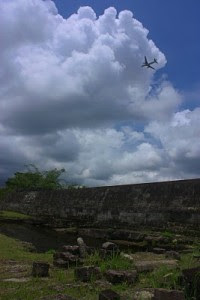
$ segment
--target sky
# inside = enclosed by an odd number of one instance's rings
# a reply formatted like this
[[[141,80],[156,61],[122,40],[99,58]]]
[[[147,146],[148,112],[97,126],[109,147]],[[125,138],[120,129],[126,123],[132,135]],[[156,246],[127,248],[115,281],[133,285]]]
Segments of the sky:
[[[178,0],[171,1],[159,0],[98,0],[45,0],[9,0],[0,2],[0,183],[4,184],[5,180],[17,171],[26,171],[25,165],[33,164],[41,170],[66,168],[66,181],[89,186],[98,186],[162,181],[195,178],[200,178],[200,84],[199,67],[200,37],[199,33],[200,21],[198,14],[200,7],[200,1]],[[145,55],[150,60],[157,59],[158,63],[154,65],[156,70],[141,67]]]

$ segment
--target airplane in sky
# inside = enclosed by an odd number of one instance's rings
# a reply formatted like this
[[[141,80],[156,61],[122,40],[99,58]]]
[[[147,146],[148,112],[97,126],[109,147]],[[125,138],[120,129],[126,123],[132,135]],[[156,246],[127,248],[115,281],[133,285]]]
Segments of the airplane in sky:
[[[154,58],[155,59],[151,62],[147,62],[149,61],[147,59],[145,55],[145,60],[142,66],[140,67],[145,67],[154,69],[155,71],[155,68],[151,66],[152,64],[157,63],[158,63],[156,59]]]

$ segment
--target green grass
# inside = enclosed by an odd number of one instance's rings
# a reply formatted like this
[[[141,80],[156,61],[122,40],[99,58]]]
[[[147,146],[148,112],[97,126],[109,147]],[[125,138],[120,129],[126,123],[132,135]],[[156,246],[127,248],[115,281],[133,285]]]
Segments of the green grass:
[[[20,241],[14,239],[1,234],[0,235],[0,299],[8,300],[12,299],[19,300],[32,300],[39,299],[44,296],[56,294],[67,294],[77,299],[88,300],[98,300],[98,295],[102,287],[92,280],[86,284],[76,281],[74,277],[74,268],[64,269],[55,268],[52,264],[53,260],[53,251],[51,250],[44,253],[34,253],[26,251]],[[94,264],[99,265],[102,271],[110,268],[119,269],[128,269],[132,267],[128,260],[116,255],[109,258],[107,258],[104,263],[97,252],[93,255],[88,257],[84,264]],[[50,276],[47,278],[33,278],[31,275],[32,265],[33,261],[44,261],[50,263]],[[126,293],[133,288],[125,284],[121,284],[113,287],[114,290],[120,293]],[[3,279],[8,278],[15,278],[21,276],[29,279],[27,282],[4,282]],[[12,272],[12,266],[16,266],[25,267],[24,272]],[[128,292],[127,300],[131,299]]]
[[[97,291],[89,285],[87,286],[81,286],[80,283],[75,283],[74,278],[74,269],[60,269],[53,267],[52,263],[53,261],[53,251],[48,251],[45,253],[34,253],[26,251],[20,241],[14,239],[1,234],[0,235],[0,299],[8,300],[13,299],[18,300],[32,300],[39,299],[43,296],[47,295],[63,293],[73,296],[78,299],[92,300],[97,299]],[[50,276],[47,278],[33,278],[31,275],[32,265],[33,261],[44,261],[50,263]],[[29,282],[6,282],[1,280],[8,278],[17,278],[21,276],[29,279]],[[12,266],[25,267],[24,272],[13,272]],[[74,284],[79,286],[74,288]]]
[[[97,299],[97,295],[95,290],[93,291],[91,286],[90,290],[87,286],[80,286],[76,288],[75,286],[65,287],[69,284],[67,280],[67,276],[65,276],[65,282],[56,281],[56,279],[52,273],[52,277],[47,280],[37,279],[32,278],[29,282],[18,283],[10,282],[3,282],[0,284],[1,288],[0,293],[0,299],[9,300],[13,299],[18,300],[38,300],[45,296],[51,295],[62,294],[66,294],[76,298],[76,299],[95,300]],[[64,280],[64,274],[63,277]]]
[[[196,253],[196,250],[194,250],[194,253],[187,254],[185,254],[181,255],[181,261],[180,268],[183,269],[195,267],[197,266],[197,261],[193,256],[193,254]],[[199,266],[199,263],[198,264]]]
[[[95,253],[87,257],[84,263],[84,265],[92,265],[96,266],[100,268],[101,272],[104,272],[109,269],[120,270],[124,270],[133,269],[134,267],[133,263],[129,260],[123,257],[118,254],[114,254],[103,259],[100,255],[98,251],[95,252]]]
[[[180,289],[179,282],[178,284],[178,279],[181,273],[179,269],[175,269],[173,270],[168,267],[164,266],[160,267],[161,268],[156,269],[152,272],[144,274],[144,273],[139,276],[139,279],[141,287],[145,287],[145,288],[149,287],[154,288],[176,289]]]
[[[165,232],[161,232],[161,235],[166,238],[172,239],[174,237],[174,233],[167,231],[163,231]]]
[[[0,259],[3,260],[13,260],[26,262],[32,262],[35,260],[43,260],[47,262],[51,262],[52,260],[52,253],[35,253],[29,252],[24,249],[23,244],[19,242],[19,241],[1,234],[0,235]]]
[[[31,217],[31,216],[24,214],[13,211],[1,211],[0,214],[0,218],[4,218],[15,219],[30,219]]]
[[[180,260],[178,268],[174,269],[171,269],[165,266],[159,267],[161,268],[156,269],[152,272],[148,273],[141,273],[139,276],[139,280],[138,287],[143,288],[159,288],[172,289],[183,290],[183,286],[181,286],[180,279],[180,275],[182,274],[182,270],[188,268],[196,267],[200,265],[200,264],[193,256],[193,254],[198,254],[199,252],[198,247],[194,249],[194,253],[184,254],[181,255],[181,260]],[[184,290],[186,299],[189,300],[193,299],[191,295],[189,293],[187,289]],[[194,286],[193,292],[195,296],[196,289],[195,291],[195,284]],[[199,274],[196,276],[200,276]]]
[[[93,280],[86,284],[76,281],[74,277],[74,268],[64,269],[55,268],[52,263],[54,251],[51,249],[45,253],[37,253],[29,252],[23,248],[23,244],[19,241],[1,234],[0,235],[0,299],[7,300],[13,299],[16,300],[38,300],[45,296],[57,294],[68,294],[76,299],[89,300],[98,300],[98,295],[100,290],[104,289]],[[122,284],[112,286],[112,288],[127,300],[133,299],[134,289],[143,288],[155,288],[180,289],[178,278],[182,269],[189,267],[197,266],[197,260],[193,258],[193,253],[181,255],[181,260],[177,269],[170,269],[164,266],[152,272],[139,275],[138,281],[133,285]],[[100,267],[102,273],[108,269],[125,270],[134,269],[134,264],[127,259],[117,255],[113,255],[103,260],[97,251],[95,253],[87,257],[84,263],[86,265],[94,265]],[[32,265],[33,261],[44,261],[50,263],[50,276],[47,278],[33,278],[31,275]],[[6,282],[1,280],[8,278],[15,278],[21,276],[27,278],[28,282]],[[142,259],[145,253],[139,254],[137,259]],[[18,272],[15,267],[23,268],[23,272]],[[194,252],[199,254],[199,246],[198,244]]]

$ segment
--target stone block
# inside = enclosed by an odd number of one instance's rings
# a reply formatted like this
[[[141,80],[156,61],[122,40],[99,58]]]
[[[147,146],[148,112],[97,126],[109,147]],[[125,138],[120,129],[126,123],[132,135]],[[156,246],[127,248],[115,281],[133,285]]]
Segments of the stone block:
[[[55,266],[66,267],[72,266],[76,265],[80,263],[80,260],[78,256],[74,255],[69,252],[56,252],[53,256],[53,263]]]
[[[49,276],[49,264],[44,262],[33,262],[32,271],[32,276],[37,277],[45,277]]]
[[[181,259],[180,254],[176,251],[166,251],[165,256],[166,258],[180,260]]]
[[[200,260],[200,255],[196,254],[194,254],[193,257],[194,258],[198,260]]]
[[[104,279],[97,279],[99,280],[95,280],[95,286],[98,286],[99,289],[104,290],[108,289],[112,287],[112,284],[106,280]]]
[[[53,265],[57,267],[64,268],[68,268],[69,267],[69,263],[66,261],[60,258],[56,259],[53,260]]]
[[[76,299],[68,295],[64,294],[59,294],[55,295],[49,295],[42,298],[41,300],[76,300]]]
[[[155,289],[154,292],[154,298],[152,299],[157,300],[185,300],[184,293],[181,291],[173,290],[159,289]]]
[[[115,252],[119,250],[118,246],[114,243],[110,242],[106,242],[102,244],[102,249],[103,249]]]
[[[182,273],[185,279],[186,280],[190,282],[193,282],[196,275],[200,273],[200,266],[197,266],[199,267],[184,269],[183,268]]]
[[[120,300],[120,295],[113,291],[114,290],[108,289],[107,290],[101,291],[99,295],[99,300]]]
[[[75,278],[81,281],[86,282],[90,281],[92,279],[100,279],[101,277],[101,273],[99,268],[98,267],[90,266],[83,266],[85,267],[81,267],[75,268],[74,272]]]
[[[119,248],[115,243],[111,242],[106,242],[102,244],[102,248],[100,250],[100,254],[102,258],[106,258],[106,257],[119,254],[120,252]]]
[[[60,258],[64,260],[72,263],[77,261],[79,258],[77,255],[73,255],[72,253],[68,252],[56,252],[53,256],[54,259]]]
[[[133,284],[136,280],[137,275],[137,271],[136,270],[130,271],[121,271],[113,270],[109,270],[105,272],[105,276],[107,280],[113,284],[119,284],[125,282],[130,283],[128,284]]]
[[[154,245],[158,243],[163,243],[161,242],[165,243],[166,242],[166,238],[162,236],[154,236],[148,235],[150,236],[146,236],[144,239],[145,241],[152,245]]]
[[[133,256],[130,255],[126,253],[121,252],[120,255],[122,257],[129,260],[131,262],[135,261],[134,260]]]
[[[165,266],[171,268],[176,268],[178,265],[176,260],[159,260],[155,261],[141,261],[135,262],[135,267],[138,272],[144,272],[153,271],[153,270],[162,266]]]
[[[154,293],[150,291],[142,290],[144,291],[139,291],[135,292],[133,299],[134,300],[153,300],[154,298]]]
[[[79,255],[79,246],[75,245],[64,245],[62,248],[62,252],[68,252],[74,255]]]
[[[155,247],[157,248],[153,248],[152,251],[153,253],[158,254],[163,254],[167,251],[163,248],[161,248]]]

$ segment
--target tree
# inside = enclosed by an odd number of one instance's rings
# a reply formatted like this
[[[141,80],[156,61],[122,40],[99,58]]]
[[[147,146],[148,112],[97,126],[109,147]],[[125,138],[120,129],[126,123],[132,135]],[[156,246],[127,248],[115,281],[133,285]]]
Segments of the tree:
[[[29,172],[16,172],[14,177],[9,178],[6,182],[6,188],[10,190],[35,189],[59,189],[63,188],[63,186],[60,182],[59,178],[61,174],[65,172],[65,169],[57,169],[57,168],[47,171],[41,172],[35,165],[31,164],[27,165],[26,166]]]

